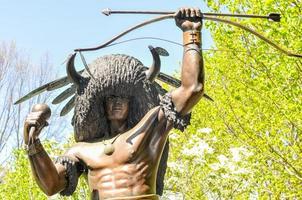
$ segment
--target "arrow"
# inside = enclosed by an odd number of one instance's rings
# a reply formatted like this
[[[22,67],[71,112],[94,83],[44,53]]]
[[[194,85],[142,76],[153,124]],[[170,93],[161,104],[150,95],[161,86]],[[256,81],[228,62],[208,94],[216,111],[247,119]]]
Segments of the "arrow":
[[[259,18],[268,19],[275,22],[280,22],[281,17],[280,14],[276,13],[271,13],[268,15],[261,15],[243,14],[236,14],[218,13],[202,13],[203,16],[218,16],[231,17],[250,18]],[[118,10],[112,10],[108,8],[107,8],[103,10],[102,13],[107,16],[114,14],[155,14],[166,15],[175,14],[175,12],[167,11],[136,11]]]

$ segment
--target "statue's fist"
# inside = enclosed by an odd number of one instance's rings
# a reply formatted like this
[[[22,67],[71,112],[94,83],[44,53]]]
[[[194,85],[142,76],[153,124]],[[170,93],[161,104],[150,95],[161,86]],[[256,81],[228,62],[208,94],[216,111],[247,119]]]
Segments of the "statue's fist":
[[[51,111],[47,105],[45,104],[38,104],[34,106],[31,113],[26,117],[24,124],[24,140],[25,144],[28,144],[30,140],[31,141],[32,141],[38,137],[42,129],[46,126],[48,126],[48,122],[45,120],[49,119],[50,115],[51,115]],[[30,131],[33,126],[34,128],[32,132]]]
[[[199,8],[181,8],[176,12],[175,16],[175,20],[176,24],[182,31],[195,30],[200,31],[202,27],[202,14]]]
[[[28,144],[29,140],[32,140],[37,139],[41,131],[44,127],[48,125],[47,121],[46,120],[43,116],[43,113],[41,112],[31,112],[26,118],[24,124],[24,140],[25,144]],[[32,131],[32,135],[29,135],[30,131],[30,130],[33,126],[35,128],[33,133]]]

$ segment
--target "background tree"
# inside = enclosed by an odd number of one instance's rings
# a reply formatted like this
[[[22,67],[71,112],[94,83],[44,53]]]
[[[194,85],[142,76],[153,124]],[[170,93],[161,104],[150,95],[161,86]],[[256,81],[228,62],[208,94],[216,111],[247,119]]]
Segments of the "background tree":
[[[0,103],[0,199],[10,200],[17,199],[49,199],[38,187],[33,177],[27,157],[26,153],[23,149],[23,123],[26,116],[30,111],[33,105],[37,103],[47,103],[50,105],[49,101],[52,95],[48,93],[47,96],[45,94],[39,95],[21,104],[17,105],[13,104],[16,100],[30,91],[50,81],[55,79],[56,74],[55,70],[51,64],[47,55],[41,58],[40,64],[32,64],[29,57],[25,53],[18,49],[14,43],[2,43],[0,46],[0,92],[1,96]],[[43,131],[42,138],[47,138],[45,148],[54,155],[61,155],[63,152],[63,144],[59,144],[51,139],[56,139],[60,142],[59,138],[66,137],[64,130],[66,124],[70,124],[70,118],[60,118],[56,111],[60,111],[59,107],[54,106],[52,110],[52,117],[50,121],[51,125]],[[80,180],[82,185],[71,199],[86,199],[87,183],[83,184],[84,179]],[[68,199],[56,195],[53,199]],[[74,141],[65,141],[70,146]]]
[[[79,186],[74,194],[70,197],[63,197],[59,195],[55,195],[51,197],[47,197],[41,190],[36,183],[33,177],[29,162],[27,157],[27,153],[22,149],[15,149],[13,154],[13,158],[10,162],[11,166],[3,178],[2,182],[0,182],[0,199],[11,200],[19,199],[20,200],[29,200],[27,199],[35,200],[33,199],[40,200],[53,199],[68,200],[66,199],[74,200],[78,200],[89,199],[90,192],[85,177],[82,176],[79,182]],[[61,144],[52,140],[44,141],[44,146],[47,152],[49,152],[52,158],[55,159],[55,156],[63,154],[65,149],[69,146],[75,142],[73,140],[69,140],[65,145],[61,143]]]
[[[29,57],[25,52],[17,49],[15,43],[0,43],[0,93],[1,97],[0,102],[0,155],[0,165],[4,167],[6,162],[11,156],[11,150],[15,148],[21,148],[23,143],[23,137],[22,132],[24,119],[34,104],[39,103],[47,102],[50,96],[51,95],[40,95],[21,104],[17,105],[13,104],[17,99],[46,82],[55,78],[56,72],[51,64],[47,55],[41,58],[40,64],[32,64]],[[61,125],[53,126],[44,134],[44,137],[50,137],[54,136],[57,138],[62,135],[62,131],[65,127]],[[64,120],[58,118],[54,108],[52,120],[51,120],[54,125],[57,120]]]
[[[214,98],[215,102],[201,101],[193,113],[192,126],[183,134],[179,133],[172,135],[169,175],[167,182],[167,188],[175,191],[182,191],[187,199],[298,199],[302,198],[301,186],[302,182],[302,150],[301,146],[302,112],[302,59],[288,57],[276,51],[267,44],[250,34],[238,28],[219,23],[205,22],[206,26],[210,29],[216,48],[223,51],[210,52],[205,54],[205,64],[207,77],[206,84],[206,92]],[[255,19],[244,20],[232,19],[259,31],[282,46],[301,54],[302,50],[301,29],[302,25],[301,10],[302,1],[258,1],[254,0],[240,1],[210,1],[206,2],[214,12],[246,13],[251,14],[266,14],[272,12],[281,13],[282,19],[280,23],[276,23]]]
[[[33,105],[37,103],[47,103],[50,105],[51,94],[43,95],[39,95],[19,105],[12,104],[22,96],[34,89],[55,78],[56,74],[55,70],[51,64],[47,55],[42,58],[39,64],[32,64],[28,55],[16,47],[15,43],[1,43],[0,48],[0,92],[1,96],[0,103],[0,199],[27,199],[48,199],[48,197],[41,192],[31,175],[31,171],[27,156],[23,148],[23,124],[25,117],[30,111]],[[52,125],[44,130],[42,137],[47,139],[65,137],[63,131],[66,125],[70,123],[69,119],[59,117],[56,111],[61,109],[55,106],[52,110],[53,114],[50,123]],[[46,142],[46,148],[54,153],[62,154],[62,146],[52,140]],[[79,199],[85,199],[85,193],[81,192],[81,194],[76,193],[75,196]]]

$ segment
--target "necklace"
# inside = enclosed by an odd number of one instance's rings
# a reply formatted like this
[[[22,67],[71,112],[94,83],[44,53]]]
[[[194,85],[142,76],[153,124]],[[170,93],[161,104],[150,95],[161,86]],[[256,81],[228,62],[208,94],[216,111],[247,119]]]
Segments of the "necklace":
[[[115,137],[108,141],[110,142],[108,144],[106,140],[104,143],[105,147],[104,148],[104,153],[107,155],[111,155],[113,154],[115,149],[113,143],[114,145],[114,143],[118,138],[121,134],[120,132],[119,134],[115,136]]]

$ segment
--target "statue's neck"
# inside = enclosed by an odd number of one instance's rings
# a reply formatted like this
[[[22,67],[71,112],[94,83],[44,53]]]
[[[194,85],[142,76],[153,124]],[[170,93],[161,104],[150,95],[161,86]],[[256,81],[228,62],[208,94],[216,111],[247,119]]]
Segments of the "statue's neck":
[[[127,131],[127,121],[123,121],[113,120],[111,121],[110,122],[110,134],[111,136],[115,136],[120,133],[122,133],[126,131]]]

